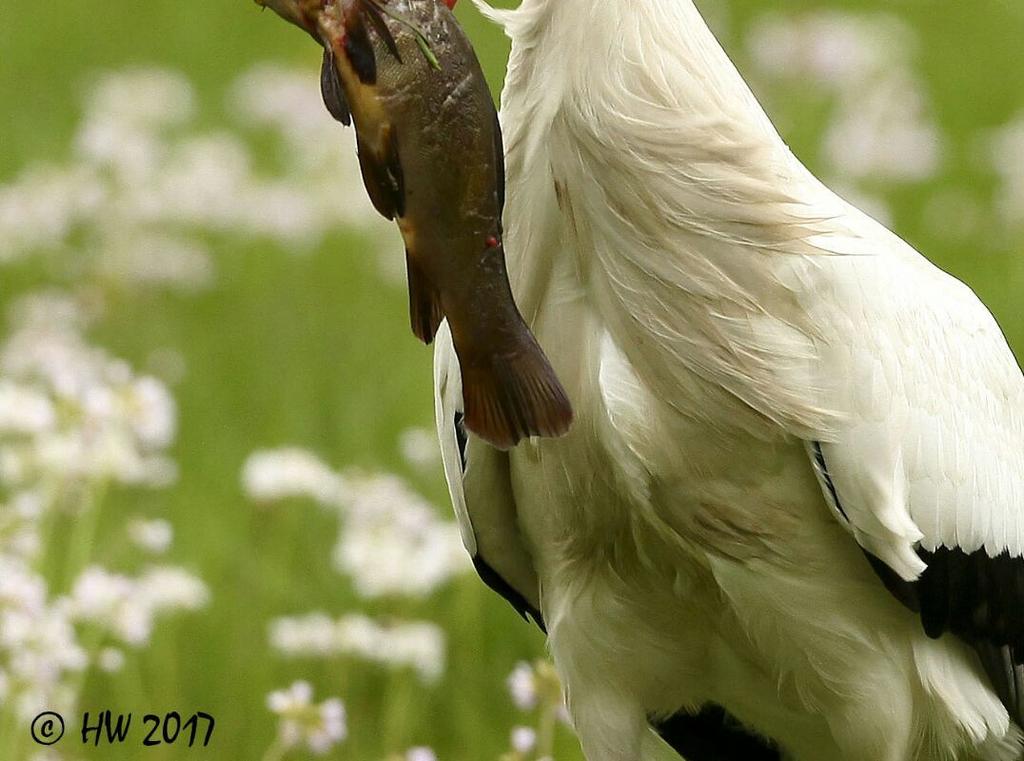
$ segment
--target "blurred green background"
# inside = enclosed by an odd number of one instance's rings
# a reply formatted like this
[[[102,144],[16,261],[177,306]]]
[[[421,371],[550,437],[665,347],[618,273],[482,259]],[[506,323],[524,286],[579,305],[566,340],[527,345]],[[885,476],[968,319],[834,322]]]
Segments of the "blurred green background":
[[[93,339],[140,366],[154,347],[173,347],[183,354],[189,373],[175,389],[181,428],[172,453],[182,472],[176,487],[142,495],[117,492],[104,512],[94,556],[100,559],[118,552],[117,526],[131,510],[169,517],[177,532],[171,559],[195,571],[212,588],[209,608],[159,625],[152,644],[115,677],[91,675],[80,705],[96,709],[209,711],[219,720],[210,750],[147,749],[146,759],[208,758],[259,759],[273,738],[276,724],[264,706],[267,693],[302,677],[316,685],[318,695],[341,695],[348,707],[350,737],[331,757],[372,761],[414,745],[430,745],[444,761],[495,759],[508,748],[508,730],[519,721],[503,683],[515,662],[543,655],[543,638],[468,574],[427,601],[403,605],[402,616],[434,620],[449,632],[448,667],[441,685],[426,688],[407,676],[335,662],[286,661],[271,653],[265,632],[269,619],[314,610],[396,613],[395,604],[357,601],[350,587],[329,564],[336,520],[304,505],[257,511],[242,494],[238,474],[250,451],[292,443],[317,451],[330,463],[392,470],[401,473],[443,510],[448,504],[440,469],[417,473],[399,458],[396,442],[401,430],[432,424],[431,355],[408,332],[404,289],[383,283],[364,237],[335,235],[307,256],[296,256],[276,245],[218,239],[214,286],[194,295],[115,289]],[[876,2],[705,0],[703,6],[798,156],[830,178],[839,175],[823,153],[821,140],[834,104],[824,89],[761,74],[752,59],[747,34],[767,10],[787,17],[823,8],[892,14],[916,33],[918,44],[909,55],[945,144],[939,168],[914,182],[866,179],[858,188],[884,200],[896,230],[936,262],[971,284],[996,314],[1018,352],[1024,347],[1024,314],[1019,306],[1024,278],[1021,229],[994,213],[1000,173],[986,164],[979,141],[1024,110],[1024,12],[1017,3],[910,0]],[[309,68],[309,88],[316,88],[317,51],[299,34],[246,0],[118,2],[51,0],[45,3],[6,2],[0,11],[0,183],[36,160],[66,157],[80,116],[82,84],[95,72],[138,63],[182,71],[198,88],[201,126],[231,124],[223,93],[233,79],[257,61],[277,61]],[[504,36],[464,0],[458,11],[498,92],[508,48]],[[34,258],[0,268],[0,309],[14,296],[48,281],[52,274]],[[74,752],[85,758],[137,758],[133,747]],[[556,757],[561,761],[580,758],[571,738],[563,732]]]

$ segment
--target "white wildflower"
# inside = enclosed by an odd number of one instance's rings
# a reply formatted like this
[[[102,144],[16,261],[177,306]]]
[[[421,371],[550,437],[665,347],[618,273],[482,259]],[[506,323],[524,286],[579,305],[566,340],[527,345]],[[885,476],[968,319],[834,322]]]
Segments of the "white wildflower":
[[[753,27],[748,46],[756,63],[769,75],[804,85],[809,78],[836,97],[836,108],[825,138],[825,153],[833,168],[847,177],[900,182],[917,182],[931,177],[939,168],[943,151],[943,136],[932,116],[922,83],[910,64],[918,46],[913,30],[886,12],[868,15],[837,11],[818,11],[796,16],[768,13]]]
[[[1001,181],[996,201],[1000,215],[1007,224],[1014,225],[1024,224],[1024,111],[1008,124],[993,132],[986,140],[987,158],[991,167]]]
[[[11,556],[0,554],[0,610],[27,610],[37,612],[42,610],[46,604],[48,590],[44,579],[32,571],[27,565]]]
[[[12,608],[0,610],[0,650],[8,654],[8,672],[13,681],[20,685],[30,685],[31,689],[44,696],[54,695],[66,673],[81,671],[87,664],[87,656],[78,643],[73,625],[62,606],[47,604],[37,608]],[[28,710],[30,701],[26,699],[24,705]]]
[[[81,572],[74,583],[70,596],[70,610],[75,617],[87,620],[111,619],[116,611],[133,592],[135,588],[134,581],[124,575],[112,573],[99,566],[90,566]]]
[[[179,610],[186,611],[195,611],[205,606],[209,599],[209,591],[204,582],[192,573],[174,566],[159,566],[146,571],[138,580],[138,594],[148,607],[155,614]]]
[[[107,191],[94,172],[87,168],[71,168],[35,167],[26,171],[10,185],[0,185],[0,263],[12,261],[35,251],[60,247],[75,228],[92,217],[105,199]]]
[[[286,69],[273,64],[261,64],[254,67],[239,78],[233,86],[229,99],[229,105],[250,123],[265,127],[271,127],[299,134],[318,133],[335,127],[332,118],[325,111],[319,92],[309,86],[310,70]]]
[[[5,541],[6,549],[12,556],[28,560],[37,558],[42,548],[39,526],[32,524],[26,524],[13,529]]]
[[[939,167],[942,154],[942,139],[938,126],[928,117],[928,106],[917,81],[909,72],[896,70],[858,96],[856,106],[843,107],[826,134],[826,151],[832,165],[841,172],[856,177],[869,177],[897,181],[922,181],[932,176]]]
[[[191,117],[194,107],[194,94],[191,84],[186,77],[179,73],[164,69],[150,68],[139,68],[107,73],[99,78],[92,88],[87,103],[87,112],[90,117],[109,119],[142,127],[152,128],[183,123]]]
[[[250,498],[260,501],[272,501],[297,497],[310,498],[326,506],[336,505],[345,485],[344,480],[312,453],[297,448],[260,451],[250,455],[243,469],[242,480],[244,491]]]
[[[113,281],[143,286],[157,286],[173,288],[185,291],[198,291],[209,286],[214,276],[214,265],[210,254],[204,245],[195,240],[161,234],[133,232],[127,235],[122,229],[117,235],[105,235],[99,242],[98,246],[96,271],[100,276]]]
[[[405,761],[438,761],[436,754],[431,748],[421,746],[417,747],[411,748],[406,752]]]
[[[425,683],[436,683],[443,674],[445,663],[445,635],[439,626],[425,622],[382,625],[365,616],[352,615],[341,618],[339,635],[342,651],[395,668],[412,667]]]
[[[270,642],[275,649],[285,654],[293,656],[310,656],[325,657],[341,653],[343,645],[338,623],[324,613],[313,613],[300,618],[281,618],[272,622],[270,629]]]
[[[511,735],[511,745],[513,750],[520,754],[524,755],[532,752],[536,745],[537,739],[537,735],[535,730],[529,727],[521,726],[513,728]]]
[[[246,198],[255,181],[252,175],[249,152],[244,144],[234,135],[223,133],[189,139],[176,146],[152,190],[154,195],[139,197],[139,214],[157,219],[168,219],[184,224],[218,230],[233,230],[239,217],[247,213]]]
[[[150,569],[138,578],[112,573],[98,566],[91,566],[83,571],[76,580],[70,596],[69,609],[74,619],[94,622],[104,627],[126,644],[140,646],[150,639],[155,617],[169,612],[198,610],[208,602],[208,590],[201,580],[184,570],[169,566]]]
[[[342,701],[334,697],[317,704],[313,703],[313,691],[308,682],[298,681],[285,690],[273,692],[267,698],[268,709],[279,717],[278,738],[284,749],[289,750],[304,745],[315,754],[323,755],[347,737],[346,713]]]
[[[290,712],[296,712],[304,709],[311,705],[313,694],[313,687],[306,681],[296,681],[288,689],[271,692],[267,698],[267,706],[270,711],[281,716]]]
[[[35,389],[17,384],[7,379],[0,378],[0,433],[38,433],[51,429],[56,423],[56,412],[53,404],[47,396]]]
[[[452,522],[440,519],[435,508],[412,491],[397,476],[386,474],[363,479],[352,479],[351,487],[346,494],[347,507],[333,558],[338,569],[351,577],[359,594],[370,599],[391,594],[422,596],[429,594],[456,574],[464,572],[468,567],[457,526]]]
[[[410,428],[401,434],[399,442],[402,456],[408,463],[421,470],[431,470],[440,464],[440,449],[435,431],[422,428]]]
[[[348,615],[334,622],[321,612],[298,618],[281,618],[271,623],[270,640],[273,647],[284,654],[291,656],[349,656],[381,664],[393,669],[412,668],[425,683],[433,683],[441,678],[445,665],[445,635],[439,627],[429,622],[395,623],[383,624],[363,615]]]
[[[309,225],[308,236],[317,237],[329,226],[357,226],[376,237],[386,232],[394,235],[393,226],[386,225],[370,204],[363,190],[354,137],[349,130],[341,131],[324,108],[319,92],[309,86],[310,71],[298,69],[287,69],[274,65],[258,65],[238,79],[229,98],[229,108],[241,116],[245,123],[272,129],[284,139],[288,168],[302,180],[302,187],[288,187],[291,199],[305,198],[316,215],[303,223]],[[398,249],[393,252],[403,262]]]
[[[101,649],[97,657],[97,663],[102,671],[109,673],[114,673],[118,672],[123,668],[125,660],[124,652],[118,648],[110,647],[106,647]]]
[[[123,188],[146,188],[158,176],[161,163],[165,160],[165,146],[157,137],[134,124],[103,115],[88,119],[81,127],[76,139],[76,152],[79,157],[100,172],[109,171],[115,179],[116,186]]]
[[[531,665],[525,662],[519,662],[507,679],[507,686],[514,703],[518,709],[525,711],[533,709],[537,705],[538,697],[537,683],[534,671]]]
[[[798,16],[773,12],[766,14],[753,24],[749,36],[749,49],[756,64],[774,76],[805,80],[809,77],[816,79],[818,84],[837,89],[856,87],[905,58],[917,46],[913,31],[896,17],[889,14],[859,15],[843,11],[821,10]]]
[[[55,294],[41,294],[18,302],[13,309],[14,330],[0,350],[0,369],[10,380],[4,381],[5,387],[31,388],[37,398],[32,406],[34,422],[23,419],[18,424],[25,431],[34,426],[37,430],[19,446],[4,447],[1,457],[4,475],[15,483],[51,472],[63,480],[75,478],[85,481],[111,480],[137,485],[162,486],[174,480],[177,468],[158,451],[170,445],[175,433],[177,411],[173,399],[162,382],[150,377],[135,377],[129,365],[86,343],[81,333],[86,318],[74,300]],[[44,412],[47,403],[54,414]]]
[[[168,521],[160,519],[152,520],[134,519],[129,523],[127,528],[128,536],[135,545],[148,552],[155,554],[163,554],[169,549],[173,541],[173,528]]]
[[[151,449],[160,449],[171,445],[176,433],[177,411],[173,397],[162,382],[152,377],[143,376],[138,378],[125,389],[125,396],[123,400],[127,419],[141,446]]]

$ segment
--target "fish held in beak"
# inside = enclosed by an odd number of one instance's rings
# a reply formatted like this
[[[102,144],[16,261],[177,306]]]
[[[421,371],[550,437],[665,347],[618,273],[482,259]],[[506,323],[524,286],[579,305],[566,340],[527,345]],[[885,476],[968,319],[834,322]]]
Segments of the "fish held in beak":
[[[461,369],[466,427],[495,446],[507,450],[529,436],[560,436],[569,429],[574,415],[570,401],[548,359],[519,312],[509,285],[501,236],[505,181],[502,137],[494,103],[473,48],[451,12],[455,0],[408,0],[391,4],[382,0],[261,0],[288,20],[298,17],[324,46],[320,85],[326,107],[337,120],[355,127],[363,183],[377,212],[398,224],[406,246],[410,317],[413,334],[428,344],[446,318]]]

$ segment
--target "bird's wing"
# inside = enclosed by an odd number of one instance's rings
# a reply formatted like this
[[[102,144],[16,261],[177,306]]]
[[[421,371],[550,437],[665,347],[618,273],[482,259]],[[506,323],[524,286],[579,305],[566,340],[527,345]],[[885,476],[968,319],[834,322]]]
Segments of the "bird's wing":
[[[808,447],[829,503],[865,548],[908,581],[916,580],[927,564],[913,551],[917,545],[932,555],[941,548],[996,557],[1004,553],[1020,558],[1024,548],[1024,378],[995,319],[967,287],[919,259],[881,256],[832,261],[829,286],[818,295],[810,313],[830,320],[830,340],[819,349],[822,368],[836,379],[835,402],[846,418],[830,441],[810,442]]]
[[[616,59],[615,88],[584,87],[566,100],[554,121],[550,161],[562,210],[579,245],[579,261],[590,298],[635,371],[656,396],[710,426],[744,426],[755,436],[786,436],[804,440],[835,515],[894,578],[889,589],[920,610],[929,633],[951,630],[981,644],[1024,649],[1024,379],[995,320],[968,288],[930,264],[902,241],[828,191],[805,170],[743,97],[716,99],[715,85],[681,64],[675,69],[644,54],[640,45]]]
[[[830,322],[831,340],[820,348],[822,368],[836,379],[836,402],[847,418],[829,441],[808,441],[807,447],[828,504],[861,545],[888,589],[908,607],[919,613],[926,633],[935,638],[950,631],[974,645],[1001,699],[1019,723],[1024,716],[1024,568],[1024,378],[994,318],[966,286],[915,256],[836,259],[830,263],[830,286],[823,286],[811,313]]]
[[[543,620],[539,610],[539,586],[531,558],[517,524],[516,507],[510,481],[508,454],[491,446],[465,429],[461,374],[448,325],[445,320],[437,334],[434,360],[435,370],[435,402],[436,420],[446,478],[464,544],[484,582],[508,601],[524,618],[529,616],[543,629]]]

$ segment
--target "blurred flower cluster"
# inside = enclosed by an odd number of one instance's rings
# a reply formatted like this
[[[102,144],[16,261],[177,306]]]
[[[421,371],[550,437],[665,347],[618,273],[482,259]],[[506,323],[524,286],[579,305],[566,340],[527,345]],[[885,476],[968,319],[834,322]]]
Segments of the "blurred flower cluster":
[[[263,504],[290,498],[307,498],[338,517],[339,531],[333,557],[336,570],[350,579],[355,593],[362,599],[426,597],[471,567],[462,548],[457,527],[407,485],[400,476],[390,473],[336,472],[314,454],[296,447],[252,453],[242,471],[243,490],[254,500]],[[298,617],[283,617],[272,622],[269,635],[272,647],[285,657],[348,658],[393,669],[409,669],[426,685],[436,684],[445,670],[445,634],[439,625],[426,621],[376,620],[364,614],[349,612],[335,618],[319,611]],[[426,460],[422,432],[404,434],[401,445],[413,468]],[[432,750],[414,747],[404,757],[410,761],[433,759]],[[282,715],[279,739],[292,731]]]
[[[201,580],[181,567],[152,564],[146,555],[168,550],[174,534],[167,521],[138,518],[131,525],[145,527],[146,540],[133,560],[141,568],[132,574],[112,571],[94,559],[97,523],[110,488],[163,488],[174,482],[177,468],[165,452],[175,437],[177,412],[169,389],[156,378],[137,374],[128,364],[86,340],[90,311],[75,298],[47,290],[22,297],[11,306],[8,332],[0,348],[0,714],[23,721],[42,710],[73,710],[90,667],[108,673],[122,669],[126,651],[147,645],[157,619],[172,612],[197,610],[206,604],[209,592]],[[19,759],[20,734],[0,733],[0,756]]]
[[[868,197],[866,188],[926,180],[935,174],[942,160],[944,138],[933,116],[924,85],[913,66],[918,44],[916,33],[896,16],[886,13],[863,14],[834,10],[818,10],[799,15],[771,11],[760,18],[749,31],[748,46],[752,59],[762,74],[774,80],[813,87],[812,92],[830,94],[834,107],[823,138],[823,157],[843,193],[886,222],[890,214],[881,199]]]
[[[337,698],[329,698],[320,703],[313,703],[313,689],[308,682],[299,681],[292,684],[289,688],[271,693],[266,700],[270,711],[279,717],[278,732],[273,744],[264,757],[264,761],[271,761],[282,758],[287,752],[304,745],[312,752],[319,755],[324,754],[338,743],[344,740],[347,734],[346,712],[343,702]]]
[[[564,701],[561,683],[551,662],[541,660],[533,663],[519,663],[508,677],[507,684],[509,693],[517,709],[534,717],[534,726],[521,725],[513,728],[510,735],[511,750],[499,761],[552,761],[555,732],[559,723],[570,726],[570,720]]]
[[[310,451],[294,448],[253,452],[242,469],[242,486],[251,499],[263,504],[297,498],[310,500],[337,514],[340,530],[334,554],[335,569],[349,578],[357,595],[366,601],[384,597],[421,598],[439,589],[454,576],[471,569],[455,527],[394,473],[366,474],[356,470],[337,472]],[[346,658],[414,672],[425,685],[437,684],[445,670],[445,635],[442,627],[427,621],[406,622],[379,620],[352,611],[336,617],[317,611],[303,616],[278,618],[271,623],[269,636],[272,647],[286,658]],[[515,726],[510,733],[510,749],[500,761],[551,761],[557,725],[570,725],[560,683],[552,665],[546,661],[518,664],[506,683],[513,705],[534,720],[532,725]],[[303,746],[321,754],[329,736],[340,743],[345,733],[325,733],[320,715],[324,706],[313,705],[309,686],[299,682],[289,690],[273,693],[267,700],[279,718],[278,736],[267,757],[276,760],[288,751]],[[398,444],[410,468],[422,467],[438,449],[432,435],[419,429],[403,433]],[[437,761],[430,748],[418,747],[385,761]]]
[[[1019,116],[1005,125],[982,131],[975,143],[957,146],[939,125],[927,84],[917,68],[924,47],[919,34],[891,10],[878,12],[819,9],[798,12],[770,11],[761,15],[744,33],[754,73],[773,102],[770,112],[783,121],[799,119],[799,127],[822,124],[817,165],[829,185],[850,201],[887,225],[893,222],[891,195],[901,187],[912,186],[921,200],[922,222],[927,231],[980,248],[999,249],[1024,225],[1024,116]],[[956,162],[944,160],[959,151],[965,154],[975,175],[996,178],[997,188],[992,204],[951,176],[964,166],[963,155]],[[818,101],[823,95],[828,101],[825,121]]]
[[[443,674],[445,665],[445,635],[439,626],[428,622],[401,623],[392,621],[378,622],[367,616],[356,614],[345,615],[335,620],[322,613],[313,613],[302,617],[277,619],[271,624],[270,639],[272,646],[282,654],[295,657],[302,656],[328,657],[347,656],[381,664],[392,669],[410,668],[425,684],[436,684]]]
[[[177,433],[178,414],[169,382],[182,374],[181,359],[172,349],[160,354],[161,378],[140,372],[90,339],[90,331],[103,320],[111,296],[124,289],[168,289],[186,294],[210,286],[216,271],[211,246],[222,241],[265,238],[291,250],[313,246],[334,230],[373,230],[378,238],[383,227],[362,191],[354,149],[325,113],[306,73],[262,67],[241,75],[226,101],[231,114],[249,130],[209,131],[198,127],[195,94],[187,78],[163,69],[138,68],[96,76],[86,90],[84,113],[68,156],[30,164],[0,188],[0,268],[32,267],[46,279],[2,294],[7,313],[0,341],[0,717],[0,758],[25,758],[23,720],[43,709],[67,712],[74,708],[90,673],[120,672],[133,650],[147,645],[160,618],[178,611],[195,611],[208,604],[209,592],[202,580],[182,567],[156,559],[173,551],[174,530],[170,521],[147,514],[144,508],[119,526],[120,536],[102,536],[98,529],[111,497],[170,487],[177,481],[177,465],[168,453]],[[275,166],[256,169],[254,144],[272,139],[281,159]],[[323,736],[328,744],[337,739],[337,721],[329,721]],[[354,625],[350,639],[359,645],[359,627]],[[421,669],[430,655],[419,655]]]
[[[242,480],[247,494],[256,501],[266,502],[288,497],[307,497],[338,514],[340,527],[333,557],[336,569],[349,577],[361,597],[371,599],[393,595],[422,598],[432,593],[455,575],[470,568],[455,525],[451,520],[439,518],[439,511],[412,490],[401,477],[390,473],[365,474],[355,470],[344,473],[336,473],[313,454],[299,449],[289,449],[255,452],[244,466]]]
[[[0,476],[6,486],[20,488],[30,484],[114,482],[159,487],[173,483],[176,477],[174,463],[163,453],[175,436],[176,410],[172,396],[164,384],[154,377],[136,375],[127,363],[88,343],[82,334],[89,320],[75,299],[52,291],[23,297],[13,305],[10,318],[11,329],[0,350],[0,433],[6,433],[0,456]]]
[[[1020,112],[1011,122],[995,131],[987,142],[987,157],[993,170],[999,178],[1000,188],[997,199],[997,208],[1004,221],[1009,225],[1019,228],[1024,228],[1024,112]]]
[[[225,106],[243,129],[203,131],[196,126],[196,99],[189,81],[173,71],[140,68],[99,76],[90,88],[83,120],[74,139],[74,151],[66,161],[33,164],[0,190],[0,264],[33,255],[47,257],[68,278],[97,280],[105,284],[156,285],[196,291],[209,285],[215,272],[209,241],[228,236],[238,239],[267,238],[292,250],[310,249],[335,229],[372,231],[375,239],[388,239],[389,227],[377,216],[362,190],[351,133],[336,128],[305,73],[264,65],[242,74],[231,89]],[[281,161],[262,171],[257,169],[252,144],[245,131],[274,141]]]

